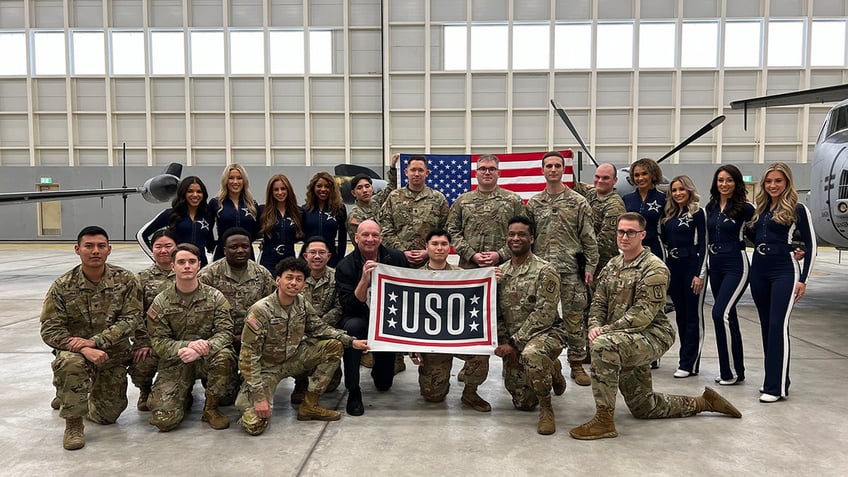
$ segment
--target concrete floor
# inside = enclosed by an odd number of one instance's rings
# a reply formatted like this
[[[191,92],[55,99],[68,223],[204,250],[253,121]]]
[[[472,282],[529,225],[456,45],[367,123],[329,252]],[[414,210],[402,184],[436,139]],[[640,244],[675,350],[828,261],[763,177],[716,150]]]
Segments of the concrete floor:
[[[373,388],[363,367],[363,388],[367,414],[330,423],[298,422],[295,410],[287,403],[292,381],[280,385],[270,429],[261,437],[250,437],[237,426],[217,432],[200,422],[203,388],[196,386],[194,408],[177,430],[162,435],[146,422],[150,414],[135,410],[137,390],[130,385],[130,408],[110,427],[86,422],[86,448],[72,452],[61,449],[64,421],[48,406],[53,395],[50,366],[51,354],[39,337],[39,318],[43,296],[54,278],[79,262],[70,245],[0,244],[4,260],[0,267],[0,470],[2,475],[177,475],[388,475],[545,475],[549,474],[654,475],[845,475],[848,464],[848,324],[846,319],[848,266],[838,264],[837,251],[822,248],[805,298],[796,308],[792,318],[792,386],[790,399],[773,404],[759,404],[757,390],[762,379],[762,355],[758,324],[749,293],[739,307],[746,347],[747,382],[719,389],[745,415],[741,420],[707,414],[685,419],[639,421],[630,416],[620,397],[615,419],[620,438],[586,442],[570,439],[568,430],[592,417],[594,407],[590,388],[569,384],[565,395],[553,398],[559,432],[548,437],[536,434],[537,413],[515,411],[500,379],[500,360],[493,357],[490,378],[479,390],[495,409],[489,414],[478,413],[458,403],[461,387],[454,382],[446,403],[428,404],[419,397],[415,367],[407,360],[408,370],[397,376],[393,390],[380,394]],[[673,380],[677,350],[673,347],[654,374],[655,389],[666,392],[699,395],[718,373],[713,328],[708,324],[700,376]],[[136,245],[116,244],[110,262],[138,271],[148,263]],[[323,405],[344,410],[346,394],[343,387],[322,397]],[[224,410],[235,421],[239,413],[231,407]]]

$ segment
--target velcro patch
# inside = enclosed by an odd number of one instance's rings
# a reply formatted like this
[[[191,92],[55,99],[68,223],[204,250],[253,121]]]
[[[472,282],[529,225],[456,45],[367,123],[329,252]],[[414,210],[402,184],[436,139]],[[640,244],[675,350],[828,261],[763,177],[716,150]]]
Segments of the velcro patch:
[[[261,323],[256,317],[252,316],[248,317],[245,322],[251,330],[252,329],[255,333],[259,333],[262,328],[262,324]]]
[[[653,299],[656,300],[664,300],[665,296],[664,290],[662,285],[653,285],[652,287],[652,291]]]
[[[151,305],[148,310],[147,313],[148,318],[152,321],[157,321],[158,317],[161,313],[161,310],[155,305]]]

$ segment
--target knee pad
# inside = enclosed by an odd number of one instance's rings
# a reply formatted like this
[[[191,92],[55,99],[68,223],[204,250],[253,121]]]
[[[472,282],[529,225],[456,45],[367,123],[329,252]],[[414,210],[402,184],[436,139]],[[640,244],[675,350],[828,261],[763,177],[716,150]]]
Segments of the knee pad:
[[[158,428],[160,432],[168,432],[176,428],[183,419],[185,413],[180,409],[173,410],[153,410],[149,423]]]

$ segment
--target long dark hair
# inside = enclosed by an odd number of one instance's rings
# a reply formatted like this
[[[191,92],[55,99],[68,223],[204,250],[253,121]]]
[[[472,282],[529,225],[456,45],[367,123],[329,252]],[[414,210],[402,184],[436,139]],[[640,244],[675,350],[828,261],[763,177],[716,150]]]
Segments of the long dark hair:
[[[739,169],[735,165],[729,164],[718,167],[714,174],[710,189],[710,200],[707,205],[707,212],[710,213],[717,211],[720,206],[720,193],[718,189],[717,182],[718,176],[721,172],[725,172],[730,175],[734,182],[734,190],[729,200],[726,208],[725,215],[736,221],[743,219],[745,207],[747,201],[746,190],[742,175]]]
[[[302,220],[296,197],[289,179],[283,174],[275,174],[270,177],[266,186],[265,205],[259,220],[260,228],[259,236],[270,238],[278,217],[277,201],[274,197],[273,192],[273,186],[275,182],[280,181],[285,187],[287,191],[285,202],[285,212],[292,220],[295,226],[297,238],[302,236]]]
[[[337,220],[341,220],[345,208],[338,185],[334,178],[328,172],[322,171],[315,174],[309,182],[307,187],[305,209],[311,211],[322,211],[322,206],[334,216]],[[323,180],[328,183],[331,190],[326,203],[322,204],[315,191],[316,184],[319,180]]]
[[[203,197],[197,208],[195,217],[199,217],[204,218],[208,216],[208,195],[207,188],[198,176],[187,176],[180,181],[176,196],[172,202],[172,212],[169,218],[169,228],[173,230],[178,222],[184,218],[189,216],[188,211],[188,205],[186,199],[186,195],[190,186],[197,183],[200,186]]]

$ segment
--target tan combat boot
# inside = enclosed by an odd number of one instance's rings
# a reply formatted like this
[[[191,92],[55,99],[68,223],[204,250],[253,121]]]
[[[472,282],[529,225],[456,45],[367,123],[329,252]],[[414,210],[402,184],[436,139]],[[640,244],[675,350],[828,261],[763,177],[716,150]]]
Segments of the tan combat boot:
[[[741,418],[742,416],[741,412],[732,404],[726,399],[720,395],[713,389],[709,387],[705,387],[705,390],[702,396],[694,397],[697,413],[708,411],[720,413],[731,416],[735,418]]]
[[[305,376],[301,377],[300,376],[295,378],[295,385],[290,397],[290,402],[294,405],[301,404],[304,400],[305,394],[308,388],[308,377]]]
[[[569,361],[571,372],[570,376],[574,379],[575,383],[581,386],[589,386],[591,383],[591,379],[588,374],[584,371],[582,360],[577,360],[575,361]]]
[[[562,362],[558,359],[553,359],[554,369],[552,373],[552,378],[553,390],[556,396],[562,395],[565,392],[567,384],[565,378],[562,373]]]
[[[207,393],[202,416],[202,421],[207,423],[214,429],[219,430],[228,428],[230,424],[229,418],[221,413],[218,408],[219,397]]]
[[[150,395],[151,390],[151,386],[143,386],[139,388],[139,396],[137,404],[137,409],[140,411],[149,411],[148,399]]]
[[[373,355],[369,354],[363,354],[361,358],[361,365],[362,367],[371,368],[373,367]]]
[[[571,437],[581,440],[591,440],[605,438],[616,438],[618,434],[615,428],[613,416],[615,410],[602,407],[597,407],[595,416],[588,422],[580,426],[571,429],[570,433]]]
[[[75,450],[80,449],[85,446],[84,433],[84,425],[82,417],[68,417],[66,420],[66,426],[63,438],[63,447],[67,450]]]
[[[324,408],[319,405],[319,395],[314,392],[307,392],[305,395],[304,400],[299,409],[297,419],[303,421],[311,420],[328,421],[335,421],[340,419],[340,413],[337,411],[331,410]]]
[[[550,435],[556,432],[555,418],[551,403],[551,398],[549,394],[548,396],[539,396],[539,420],[537,428],[537,432],[542,435]]]
[[[476,411],[481,412],[490,412],[492,408],[490,404],[476,393],[477,387],[478,386],[466,384],[461,397],[461,402],[469,406]]]
[[[51,401],[50,405],[52,409],[57,410],[59,410],[61,406],[61,399],[57,396],[55,396]]]
[[[397,353],[395,357],[394,370],[394,374],[396,375],[406,370],[406,366],[404,356],[402,353]]]

